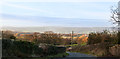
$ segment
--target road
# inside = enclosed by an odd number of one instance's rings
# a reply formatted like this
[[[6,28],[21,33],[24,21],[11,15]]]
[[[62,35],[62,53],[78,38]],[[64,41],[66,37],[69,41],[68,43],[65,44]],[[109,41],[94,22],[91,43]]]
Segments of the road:
[[[85,54],[73,52],[66,52],[70,55],[66,57],[96,57],[94,56]]]
[[[85,54],[73,52],[66,52],[70,55],[63,58],[54,58],[57,59],[87,59],[89,57],[96,57],[94,56]]]

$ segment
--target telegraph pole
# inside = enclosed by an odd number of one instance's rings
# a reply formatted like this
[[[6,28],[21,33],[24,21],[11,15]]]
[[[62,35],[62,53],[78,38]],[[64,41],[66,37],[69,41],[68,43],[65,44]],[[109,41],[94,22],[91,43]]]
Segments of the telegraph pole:
[[[73,42],[74,31],[72,31],[71,36],[71,44],[72,46]]]

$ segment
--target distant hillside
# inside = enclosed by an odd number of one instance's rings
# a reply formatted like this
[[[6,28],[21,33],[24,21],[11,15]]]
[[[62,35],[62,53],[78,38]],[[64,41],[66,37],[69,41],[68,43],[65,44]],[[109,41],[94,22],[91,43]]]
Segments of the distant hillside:
[[[54,27],[50,26],[52,27],[49,26],[47,27],[2,27],[2,30],[8,30],[21,31],[34,32],[40,32],[51,31],[59,33],[71,33],[71,31],[74,31],[76,33],[85,33],[86,34],[90,32],[97,32],[95,31],[99,32],[105,30],[110,30],[113,28],[111,27]]]

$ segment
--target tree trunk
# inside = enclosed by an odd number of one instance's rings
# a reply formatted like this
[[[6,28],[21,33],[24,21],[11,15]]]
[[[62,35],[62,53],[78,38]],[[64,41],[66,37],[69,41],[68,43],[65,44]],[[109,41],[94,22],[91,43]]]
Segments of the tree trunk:
[[[118,44],[120,44],[120,21],[118,24]]]

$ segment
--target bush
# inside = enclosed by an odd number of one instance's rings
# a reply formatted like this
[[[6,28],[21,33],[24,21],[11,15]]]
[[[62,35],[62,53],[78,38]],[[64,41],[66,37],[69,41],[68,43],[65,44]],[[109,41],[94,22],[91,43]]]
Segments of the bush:
[[[2,41],[2,45],[3,49],[2,47],[3,52],[3,56],[10,57],[8,56],[14,57],[12,56],[26,57],[31,56],[33,54],[39,54],[39,56],[42,50],[43,52],[43,50],[33,43],[24,41],[12,41],[7,39],[3,39]]]
[[[97,43],[99,44],[94,44],[82,46],[80,45],[72,47],[72,49],[70,51],[83,53],[88,54],[92,54],[98,56],[102,56],[110,54],[109,53],[109,47],[112,47],[114,45],[110,43]]]
[[[34,50],[34,54],[39,55],[41,55],[43,53],[43,49],[42,48],[38,48],[38,46],[36,44],[33,48]]]
[[[119,48],[120,46],[116,45],[118,46],[115,45],[119,43],[119,33],[115,32],[103,31],[104,32],[90,33],[89,35],[87,45],[82,46],[80,45],[72,47],[71,51],[84,53],[91,54],[98,56],[119,56],[120,54],[118,50],[120,50]]]
[[[15,57],[13,56],[22,57],[32,57],[33,55],[41,57],[42,55],[44,57],[50,55],[55,55],[61,53],[65,53],[66,48],[62,47],[58,47],[51,45],[45,45],[45,47],[38,47],[40,46],[33,44],[35,43],[24,41],[12,41],[7,39],[3,39],[2,42],[2,48],[3,46],[2,51],[2,56],[5,57]]]
[[[109,42],[115,44],[117,44],[118,40],[117,33],[115,32],[110,33],[109,31],[105,31],[100,33],[99,32],[95,33],[90,33],[88,39],[88,44],[94,44],[98,43]]]
[[[109,48],[109,52],[114,56],[120,56],[120,45],[116,45],[114,46],[113,46]]]
[[[21,51],[23,53],[28,54],[32,54],[33,52],[34,44],[29,42],[23,41],[15,41],[12,43],[16,46],[14,48],[17,50]]]
[[[58,47],[51,45],[47,45],[44,47],[43,48],[44,51],[42,52],[46,55],[55,55],[61,53],[65,53],[66,49],[65,47]]]
[[[120,44],[120,32],[118,32],[118,44]]]

